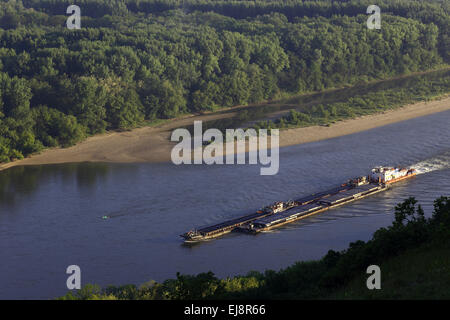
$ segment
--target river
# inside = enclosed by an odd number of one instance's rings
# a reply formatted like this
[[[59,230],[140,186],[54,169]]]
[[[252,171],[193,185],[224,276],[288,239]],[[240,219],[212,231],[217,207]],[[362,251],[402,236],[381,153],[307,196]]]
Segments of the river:
[[[219,278],[245,273],[251,270],[281,269],[297,261],[321,258],[329,249],[342,250],[355,240],[368,240],[377,229],[391,224],[395,205],[410,196],[416,197],[423,206],[427,215],[431,214],[434,199],[442,195],[450,195],[450,111],[447,111],[337,138],[280,149],[280,170],[276,176],[259,176],[259,165],[184,165],[139,163],[135,164],[89,163],[16,167],[0,173],[0,299],[50,299],[66,293],[67,266],[75,264],[81,267],[82,284],[91,283],[102,285],[141,284],[152,279],[158,281],[175,277],[176,272],[194,274],[212,270]],[[211,224],[251,212],[274,201],[293,199],[334,186],[358,175],[365,175],[375,165],[415,166],[420,173],[416,178],[400,183],[388,191],[257,236],[234,233],[215,240],[195,245],[184,245],[178,235],[194,227]]]

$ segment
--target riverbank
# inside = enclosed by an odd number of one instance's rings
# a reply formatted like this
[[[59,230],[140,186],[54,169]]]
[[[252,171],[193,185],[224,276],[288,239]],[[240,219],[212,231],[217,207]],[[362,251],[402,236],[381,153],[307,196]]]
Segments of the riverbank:
[[[59,148],[49,149],[25,159],[0,165],[0,170],[22,165],[36,165],[81,162],[111,162],[122,163],[145,162],[157,163],[170,161],[170,154],[175,143],[170,141],[170,134],[174,129],[191,125],[196,121],[209,121],[236,116],[234,112],[219,112],[209,114],[186,117],[169,121],[154,127],[144,127],[125,132],[112,132],[93,136],[74,146],[65,149]],[[443,99],[416,103],[385,112],[337,122],[329,126],[314,126],[290,129],[280,131],[280,147],[289,146],[328,139],[355,133],[394,123],[411,119],[435,113],[450,110],[450,97],[446,95]]]

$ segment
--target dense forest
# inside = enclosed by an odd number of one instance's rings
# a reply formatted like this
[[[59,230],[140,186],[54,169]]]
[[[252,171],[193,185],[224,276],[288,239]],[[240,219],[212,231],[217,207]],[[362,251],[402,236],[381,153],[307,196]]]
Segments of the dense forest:
[[[368,1],[304,1],[298,0],[280,1],[148,0],[1,0],[0,9],[0,163],[18,159],[47,147],[72,145],[90,135],[113,129],[128,129],[149,121],[171,118],[183,114],[274,99],[286,95],[298,94],[365,82],[435,68],[450,62],[450,9],[448,1],[378,0],[382,13],[382,30],[369,30],[366,25]],[[80,31],[66,28],[66,9],[71,4],[80,5],[82,17]]]
[[[450,275],[448,271],[450,267],[450,197],[440,197],[434,201],[434,212],[430,218],[425,218],[424,211],[415,198],[409,198],[395,207],[395,217],[391,226],[377,230],[370,241],[358,241],[351,243],[348,249],[339,252],[331,250],[320,260],[297,263],[281,271],[268,270],[263,273],[253,271],[244,276],[222,279],[217,278],[212,272],[202,273],[195,276],[177,274],[177,279],[169,279],[161,283],[151,281],[138,287],[134,285],[110,286],[102,289],[97,285],[86,285],[81,290],[68,293],[59,299],[118,299],[157,300],[238,299],[353,299],[371,298],[394,299],[450,299],[448,287],[450,283]],[[366,267],[378,264],[382,271],[382,290],[368,290],[366,286]],[[404,265],[408,260],[414,264]]]

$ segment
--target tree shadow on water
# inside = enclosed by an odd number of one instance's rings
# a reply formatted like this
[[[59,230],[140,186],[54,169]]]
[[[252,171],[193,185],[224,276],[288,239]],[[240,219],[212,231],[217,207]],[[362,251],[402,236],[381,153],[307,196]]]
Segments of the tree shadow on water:
[[[39,187],[47,184],[53,181],[59,181],[59,183],[66,185],[76,184],[77,188],[89,189],[95,186],[99,181],[107,176],[110,170],[110,165],[103,163],[72,163],[68,164],[47,165],[29,166],[24,166],[14,167],[4,171],[0,172],[0,207],[12,207],[20,203],[21,199],[28,198],[39,189]],[[0,210],[0,214],[4,210]]]

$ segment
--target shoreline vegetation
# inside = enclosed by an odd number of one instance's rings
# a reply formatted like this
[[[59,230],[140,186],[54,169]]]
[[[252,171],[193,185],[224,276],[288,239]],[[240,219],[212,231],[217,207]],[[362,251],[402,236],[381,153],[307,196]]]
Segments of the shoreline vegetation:
[[[248,1],[176,0],[167,2],[156,0],[86,0],[81,4],[82,26],[80,30],[70,30],[65,27],[67,7],[72,3],[68,0],[10,0],[0,2],[0,163],[22,159],[45,150],[42,154],[25,160],[20,164],[92,161],[139,162],[167,159],[167,134],[158,132],[163,127],[167,129],[174,124],[190,126],[190,121],[170,120],[188,114],[203,114],[205,121],[221,120],[222,125],[235,120],[222,108],[251,105],[266,100],[268,109],[277,108],[272,102],[284,97],[302,97],[296,105],[314,106],[315,102],[307,99],[318,98],[332,88],[358,87],[376,80],[388,79],[438,68],[450,64],[449,45],[450,8],[447,3],[437,0],[420,1],[416,0],[380,1],[379,5],[383,13],[383,26],[379,31],[366,28],[368,0],[343,3],[330,0],[304,1]],[[313,112],[336,120],[333,110],[341,117],[361,114],[344,106],[331,106],[329,111],[325,106]],[[124,131],[158,121],[156,138],[145,135],[146,128]],[[81,154],[54,150],[71,146]],[[331,103],[343,102],[335,95]],[[423,82],[423,88],[433,90]],[[314,93],[303,98],[303,93]]]
[[[422,101],[430,101],[450,94],[450,70],[442,75],[442,77],[434,79],[425,79],[421,76],[415,77],[410,77],[407,86],[403,85],[395,88],[384,89],[365,93],[357,93],[341,101],[322,104],[317,104],[309,106],[300,106],[290,110],[289,114],[281,117],[275,120],[269,120],[257,122],[253,127],[257,129],[262,128],[271,129],[275,128],[284,129],[322,125],[329,126],[336,122],[384,112],[395,109],[404,105]],[[295,102],[295,98],[289,100]]]
[[[91,284],[84,286],[81,290],[69,292],[58,299],[65,300],[94,300],[98,299],[113,300],[194,300],[229,299],[434,299],[450,299],[450,269],[450,197],[441,197],[435,200],[433,213],[430,218],[426,218],[424,211],[414,198],[410,197],[396,206],[392,225],[378,229],[370,240],[351,242],[348,249],[338,252],[331,250],[320,260],[300,262],[278,271],[268,270],[264,272],[250,271],[247,275],[221,279],[217,278],[212,272],[201,273],[196,275],[184,275],[177,273],[177,278],[160,282],[150,281],[140,286],[130,285],[101,287]],[[379,265],[381,272],[381,290],[367,290],[366,281],[369,276],[365,270],[371,265]]]
[[[170,136],[171,130],[182,127],[192,126],[194,121],[219,121],[236,115],[236,113],[229,113],[214,112],[201,115],[186,116],[161,122],[151,126],[146,126],[128,131],[99,134],[90,137],[74,146],[66,148],[54,148],[45,150],[38,154],[31,155],[27,158],[7,163],[0,163],[0,171],[16,166],[27,165],[36,165],[86,162],[141,163],[141,162],[156,163],[169,162],[171,151],[176,142],[170,142]],[[334,138],[375,128],[390,124],[445,111],[450,110],[450,97],[447,93],[437,97],[407,105],[401,105],[367,114],[340,120],[327,125],[320,124],[298,127],[296,123],[293,127],[281,127],[279,147],[284,147]],[[265,127],[272,128],[280,127],[276,125],[270,126],[253,126],[261,129]],[[295,111],[291,111],[287,117],[291,117]]]

